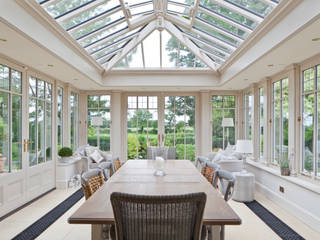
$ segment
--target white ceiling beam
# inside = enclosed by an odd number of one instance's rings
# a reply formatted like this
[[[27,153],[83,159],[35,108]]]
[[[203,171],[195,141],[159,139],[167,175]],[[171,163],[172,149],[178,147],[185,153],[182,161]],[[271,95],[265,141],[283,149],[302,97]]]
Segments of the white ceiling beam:
[[[259,1],[265,3],[265,4],[270,6],[274,8],[277,7],[278,4],[277,3],[270,0],[261,0]]]
[[[195,44],[182,34],[182,32],[178,29],[170,22],[165,20],[164,23],[164,25],[167,31],[173,35],[176,39],[184,44],[197,58],[203,62],[210,68],[216,71],[217,70],[217,66],[207,55],[203,54],[200,50]]]
[[[121,10],[121,8],[116,8],[111,11],[98,17],[91,20],[74,28],[70,29],[72,30],[67,31],[71,34],[77,31],[81,28],[83,28],[90,25],[90,24],[94,23],[111,15]]]
[[[230,55],[229,53],[222,51],[222,50],[211,45],[210,44],[200,40],[195,37],[185,34],[184,35],[190,39],[192,39],[192,40],[202,44],[214,51],[218,52],[226,56],[227,59]]]
[[[179,17],[170,14],[166,14],[165,18],[169,21],[174,23],[175,24],[184,28],[196,35],[198,35],[202,37],[208,39],[206,40],[214,42],[228,49],[233,52],[233,51],[237,49],[235,47],[220,40],[202,32],[197,30],[198,29],[190,28],[190,21],[186,19],[182,18],[177,18]]]
[[[57,22],[61,23],[62,22],[69,20],[80,15],[86,11],[92,10],[93,9],[97,7],[106,3],[106,1],[104,0],[99,0],[94,2],[93,2],[82,7],[76,10],[57,19]]]
[[[197,13],[200,2],[200,0],[195,0],[192,10],[191,20],[190,25],[192,27]]]
[[[110,71],[113,66],[122,59],[132,50],[139,44],[150,34],[155,30],[156,26],[156,22],[154,21],[152,21],[134,38],[114,57],[107,63],[102,66],[106,66],[105,71],[106,72]]]
[[[124,0],[119,0],[121,8],[126,19],[127,25],[128,23],[128,27],[130,28],[130,24],[131,25],[129,20],[130,16],[130,15],[127,8],[126,7],[123,1]]]
[[[97,35],[112,28],[125,22],[127,21],[124,19],[120,20],[122,21],[118,21],[109,25],[108,27],[100,29],[100,30],[93,32],[84,37],[79,39],[78,41],[83,41],[87,40],[87,39]]]
[[[209,0],[212,2],[230,10],[231,11],[237,13],[241,15],[258,23],[261,23],[263,20],[264,19],[260,17],[241,8],[227,2],[223,0]]]
[[[166,13],[167,5],[167,0],[153,0],[154,11],[157,16],[160,14],[161,15],[165,14]]]
[[[205,26],[208,28],[209,28],[226,36],[230,38],[239,42],[239,46],[244,40],[243,39],[226,31],[212,25],[204,21],[201,21],[197,19],[195,19],[195,23],[196,22]]]
[[[151,14],[146,16],[141,16],[131,21],[131,29],[135,29],[136,28],[147,24],[156,19],[156,18],[155,14]]]
[[[247,32],[249,35],[252,31],[252,30],[238,23],[227,18],[217,14],[212,11],[210,11],[200,6],[199,6],[198,10],[206,14],[207,15],[211,16],[215,18],[223,21],[237,28],[242,30],[243,31]]]

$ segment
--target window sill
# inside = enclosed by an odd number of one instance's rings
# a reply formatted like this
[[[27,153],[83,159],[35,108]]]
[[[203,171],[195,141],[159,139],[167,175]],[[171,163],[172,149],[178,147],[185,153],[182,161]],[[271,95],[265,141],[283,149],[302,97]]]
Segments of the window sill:
[[[320,185],[318,180],[308,177],[300,175],[296,176],[281,176],[279,168],[269,167],[262,163],[249,160],[246,163],[249,165],[265,171],[278,177],[284,180],[295,184],[306,189],[315,193],[320,194]]]

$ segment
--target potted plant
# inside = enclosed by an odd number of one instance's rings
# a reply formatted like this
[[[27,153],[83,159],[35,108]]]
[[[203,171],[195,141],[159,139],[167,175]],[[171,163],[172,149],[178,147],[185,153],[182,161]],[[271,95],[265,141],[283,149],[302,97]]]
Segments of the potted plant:
[[[61,162],[66,162],[64,163],[68,162],[69,158],[73,155],[72,149],[68,147],[64,147],[60,149],[58,153],[58,154],[61,158]]]
[[[0,173],[4,172],[3,171],[3,167],[6,160],[6,158],[1,156],[3,155],[0,153]]]
[[[280,165],[281,175],[284,176],[289,176],[290,174],[289,161],[287,160],[283,160]]]

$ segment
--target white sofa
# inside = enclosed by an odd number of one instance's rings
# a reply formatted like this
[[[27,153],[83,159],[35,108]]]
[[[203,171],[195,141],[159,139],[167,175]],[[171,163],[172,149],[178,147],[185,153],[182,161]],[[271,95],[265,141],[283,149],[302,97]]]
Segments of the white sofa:
[[[80,146],[75,152],[75,155],[82,156],[80,157],[86,161],[86,167],[85,171],[92,169],[98,168],[99,164],[102,162],[112,162],[115,160],[119,160],[119,157],[113,156],[111,152],[105,152],[100,150],[96,147],[95,147],[88,145],[82,145],[84,146]],[[104,159],[100,162],[96,162],[89,156],[88,155],[88,149],[92,149],[93,150],[97,149],[103,158]]]
[[[225,149],[227,150],[220,150],[217,152],[212,152],[208,154],[207,155],[208,160],[215,163],[219,165],[221,169],[231,172],[240,172],[243,168],[243,155],[240,153],[234,151],[235,147],[230,145]]]

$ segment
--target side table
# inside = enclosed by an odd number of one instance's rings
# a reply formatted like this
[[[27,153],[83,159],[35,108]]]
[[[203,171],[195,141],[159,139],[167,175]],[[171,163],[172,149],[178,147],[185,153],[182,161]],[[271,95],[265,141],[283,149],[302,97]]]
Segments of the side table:
[[[248,172],[235,172],[234,175],[236,179],[235,183],[234,192],[232,199],[236,201],[243,202],[250,202],[254,200],[255,177],[253,173]]]
[[[67,189],[69,181],[75,176],[81,174],[83,166],[83,159],[80,157],[71,157],[69,161],[65,163],[57,161],[56,166],[56,188],[59,189]]]

